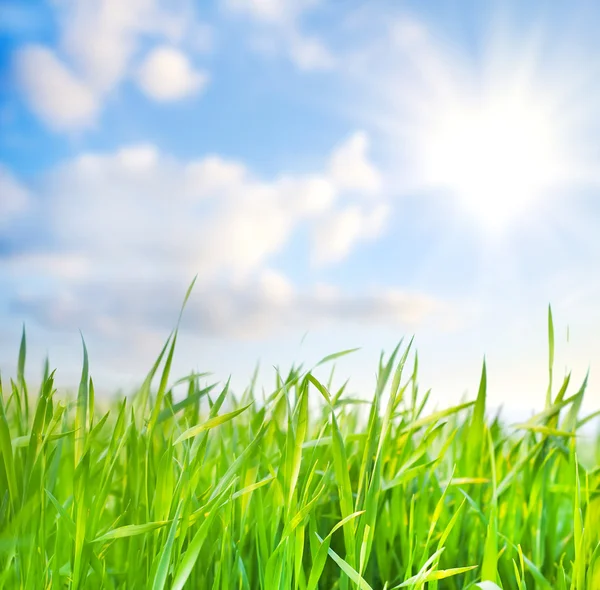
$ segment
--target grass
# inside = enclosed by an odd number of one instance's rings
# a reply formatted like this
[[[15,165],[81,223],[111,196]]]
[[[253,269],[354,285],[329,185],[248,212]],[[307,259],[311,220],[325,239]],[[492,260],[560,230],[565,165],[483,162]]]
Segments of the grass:
[[[586,383],[571,393],[569,376],[556,388],[549,384],[546,407],[528,422],[510,427],[487,417],[485,362],[476,400],[426,415],[424,408],[429,392],[421,396],[417,384],[418,362],[410,343],[400,344],[387,359],[381,358],[375,390],[369,402],[358,401],[314,377],[316,371],[295,367],[285,375],[277,374],[274,391],[259,400],[252,383],[238,400],[226,386],[206,385],[206,373],[171,382],[170,369],[178,333],[175,329],[138,392],[99,413],[85,347],[81,382],[76,400],[59,401],[47,362],[38,395],[29,395],[25,377],[26,343],[23,334],[16,380],[0,387],[0,587],[30,589],[295,589],[410,589],[599,590],[600,582],[600,440],[586,441],[596,461],[585,465],[578,459],[579,429],[592,418],[579,416]],[[187,384],[187,395],[175,402],[173,386]],[[553,362],[553,330],[549,314],[550,374]],[[332,363],[347,351],[323,359],[322,364]]]

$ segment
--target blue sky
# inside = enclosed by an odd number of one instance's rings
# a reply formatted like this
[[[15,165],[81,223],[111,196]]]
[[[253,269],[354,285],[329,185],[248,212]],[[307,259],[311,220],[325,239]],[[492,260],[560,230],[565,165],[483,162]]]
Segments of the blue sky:
[[[22,322],[27,326],[32,379],[47,352],[63,387],[77,383],[81,354],[78,329],[84,333],[99,391],[131,386],[143,377],[175,322],[186,285],[199,274],[184,320],[175,371],[208,370],[243,387],[260,357],[266,379],[272,379],[271,366],[314,361],[331,352],[360,345],[362,351],[339,364],[339,381],[351,374],[351,388],[364,394],[372,387],[379,350],[390,351],[401,337],[416,334],[423,389],[433,387],[433,400],[444,405],[476,390],[482,356],[487,355],[492,402],[520,412],[543,403],[547,377],[546,306],[553,305],[557,335],[557,375],[571,367],[576,383],[591,369],[589,406],[599,399],[600,315],[600,75],[600,7],[597,2],[548,3],[410,2],[347,0],[216,0],[212,2],[141,0],[0,2],[0,365],[3,375],[14,371]]]

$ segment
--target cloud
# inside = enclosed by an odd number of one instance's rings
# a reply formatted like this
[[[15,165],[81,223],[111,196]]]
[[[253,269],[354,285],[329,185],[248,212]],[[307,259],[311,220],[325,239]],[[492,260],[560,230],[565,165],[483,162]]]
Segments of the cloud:
[[[63,163],[45,178],[44,215],[56,244],[64,250],[83,252],[91,258],[109,257],[114,269],[123,266],[124,277],[134,268],[140,272],[165,259],[172,268],[173,258],[186,273],[201,272],[206,277],[225,272],[244,275],[254,270],[283,248],[300,223],[314,223],[336,210],[347,193],[360,193],[367,188],[364,182],[352,183],[346,179],[342,182],[332,176],[327,166],[323,171],[304,175],[280,175],[268,180],[257,178],[243,163],[213,155],[183,162],[161,152],[150,143],[125,147],[108,154],[88,153]],[[344,143],[335,148],[334,155],[348,150]],[[371,166],[363,153],[365,166]],[[347,142],[356,141],[353,135]]]
[[[380,173],[369,161],[366,154],[369,147],[368,136],[363,132],[357,132],[335,150],[330,159],[330,174],[340,189],[363,191],[368,194],[378,192],[382,187],[382,181]]]
[[[43,193],[36,196],[35,218],[43,225],[48,239],[35,247],[19,248],[18,242],[9,250],[13,253],[0,260],[4,275],[15,285],[12,312],[29,316],[50,329],[72,330],[81,327],[109,337],[113,330],[131,330],[139,334],[151,329],[167,329],[173,325],[173,312],[189,279],[198,272],[198,282],[186,316],[189,328],[203,334],[257,337],[286,326],[321,325],[330,321],[390,321],[405,323],[419,320],[436,303],[425,295],[386,290],[346,295],[322,286],[297,289],[290,279],[272,267],[295,235],[310,235],[319,224],[330,229],[331,236],[318,235],[314,246],[325,248],[327,261],[341,261],[360,240],[374,238],[382,229],[387,210],[385,204],[370,203],[368,211],[344,203],[370,186],[361,180],[340,182],[331,175],[329,163],[340,153],[352,153],[356,135],[335,148],[320,171],[300,175],[286,174],[267,179],[257,177],[244,163],[211,154],[192,160],[179,160],[148,144],[131,145],[109,153],[88,153],[64,162],[45,177]]]
[[[414,327],[431,314],[443,310],[443,306],[435,299],[422,293],[412,293],[394,289],[385,289],[359,294],[345,294],[333,288],[321,286],[301,292],[295,290],[287,278],[267,267],[251,280],[241,284],[215,284],[197,283],[186,308],[183,329],[200,336],[246,339],[258,339],[284,333],[290,329],[316,329],[339,322],[347,322],[370,325],[379,324]],[[173,326],[183,291],[182,286],[158,280],[150,282],[116,282],[107,284],[98,282],[73,283],[50,295],[43,296],[32,292],[19,294],[11,303],[12,313],[29,316],[45,327],[56,331],[74,331],[79,329],[106,337],[129,333],[130,338],[156,330],[168,331]]]
[[[18,83],[33,112],[51,128],[57,131],[63,131],[87,126],[93,123],[99,111],[99,102],[93,92],[70,72],[53,52],[42,46],[30,45],[19,50],[15,57]]]
[[[30,205],[30,195],[28,190],[21,184],[17,180],[6,167],[0,164],[0,230],[7,227],[14,217],[24,214],[28,209]]]
[[[154,8],[150,2],[135,0],[130,3],[118,3],[105,0],[98,3],[90,3],[77,0],[72,0],[64,4],[61,11],[61,20],[62,28],[60,46],[64,53],[73,63],[81,75],[84,82],[97,93],[105,93],[114,87],[124,76],[137,45],[138,34],[146,27],[150,27],[149,14]]]
[[[58,47],[52,49],[36,45],[25,45],[19,49],[15,63],[17,81],[31,109],[53,130],[62,131],[83,128],[90,124],[98,114],[106,97],[134,72],[134,63],[143,48],[143,40],[150,39],[178,47],[169,53],[163,50],[146,57],[144,69],[164,76],[165,63],[176,68],[173,77],[165,86],[166,90],[161,92],[144,77],[144,87],[149,89],[147,94],[160,100],[173,100],[207,84],[206,76],[191,69],[188,56],[183,53],[184,48],[206,50],[210,44],[211,30],[197,20],[193,3],[186,0],[170,3],[159,0],[134,0],[127,2],[104,0],[90,3],[84,0],[67,0],[56,5],[59,27]]]
[[[138,84],[145,94],[157,101],[162,102],[174,101],[201,92],[208,82],[208,77],[206,73],[194,70],[186,55],[174,48],[167,46],[161,46],[154,49],[146,58],[138,70],[137,79]]]
[[[189,274],[199,270],[206,279],[220,272],[245,273],[250,272],[283,247],[297,224],[330,208],[339,194],[335,186],[324,174],[301,176],[281,176],[269,181],[255,178],[242,163],[213,156],[182,162],[161,153],[153,145],[138,145],[123,148],[111,154],[85,154],[59,167],[47,178],[46,215],[58,244],[64,249],[82,251],[101,266],[105,264],[126,275],[132,272],[156,271],[164,264]]]
[[[306,11],[318,4],[318,0],[224,0],[224,4],[227,9],[235,13],[247,15],[260,22],[275,24],[292,21],[298,18]]]
[[[224,0],[225,7],[233,12],[248,15],[259,21],[277,23],[284,19],[288,14],[291,3],[279,0]]]
[[[198,33],[198,23],[193,4],[185,1],[165,2],[158,0],[132,0],[128,2],[116,2],[112,0],[102,0],[92,3],[82,0],[67,0],[60,9],[61,27],[61,40],[60,45],[65,54],[74,62],[87,83],[97,91],[105,92],[116,86],[125,76],[143,37],[152,37],[166,40],[173,44],[186,42],[191,32]]]
[[[321,265],[338,262],[346,258],[357,243],[366,240],[373,240],[381,235],[385,227],[385,222],[389,213],[387,204],[380,204],[370,210],[354,205],[332,212],[317,225],[314,231],[314,240],[312,252],[312,257],[314,264]]]
[[[328,70],[332,69],[335,65],[335,59],[331,53],[323,43],[315,37],[304,36],[295,32],[290,35],[289,55],[291,59],[299,69],[307,71]]]
[[[250,19],[255,25],[254,47],[261,51],[268,53],[281,53],[291,60],[300,69],[306,71],[331,70],[336,64],[336,59],[322,41],[314,35],[308,35],[303,31],[302,22],[304,14],[318,5],[318,0],[222,0],[225,7],[231,14]]]

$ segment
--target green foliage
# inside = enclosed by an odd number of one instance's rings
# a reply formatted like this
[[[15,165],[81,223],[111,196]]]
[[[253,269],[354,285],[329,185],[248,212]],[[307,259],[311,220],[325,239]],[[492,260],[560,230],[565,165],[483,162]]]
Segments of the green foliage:
[[[509,427],[486,417],[486,371],[484,362],[477,400],[428,414],[423,410],[429,393],[419,396],[416,352],[411,375],[404,376],[412,346],[398,346],[386,363],[382,356],[375,391],[370,406],[322,383],[313,372],[294,367],[285,378],[278,373],[274,392],[263,401],[255,398],[254,381],[238,400],[227,385],[217,394],[201,380],[209,374],[194,374],[168,384],[177,335],[174,331],[137,395],[111,403],[97,421],[102,400],[95,399],[85,346],[80,388],[73,403],[59,402],[47,364],[37,399],[30,398],[25,381],[26,348],[25,333],[20,346],[17,381],[0,389],[0,587],[26,589],[175,589],[352,590],[406,588],[415,590],[474,589],[532,590],[537,589],[596,590],[600,587],[600,466],[580,461],[582,444],[599,451],[599,440],[582,439],[578,431],[591,417],[578,417],[587,380],[574,395],[567,395],[569,375],[553,399],[550,382],[545,409],[526,423]],[[187,383],[187,396],[174,403],[173,386]],[[550,379],[554,353],[552,318],[549,311]],[[164,358],[165,362],[156,392],[151,386]],[[349,350],[323,358],[321,365],[353,352]]]

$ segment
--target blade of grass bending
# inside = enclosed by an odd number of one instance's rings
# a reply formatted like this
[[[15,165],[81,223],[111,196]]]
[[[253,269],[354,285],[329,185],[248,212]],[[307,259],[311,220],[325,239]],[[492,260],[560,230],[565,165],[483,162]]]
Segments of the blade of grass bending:
[[[253,402],[248,405],[231,412],[212,418],[201,424],[190,428],[185,431],[175,440],[173,444],[176,445],[188,439],[196,436],[201,433],[216,427],[231,420],[245,411],[253,404]]]
[[[560,430],[546,426],[541,425],[523,424],[516,424],[512,427],[518,430],[528,430],[528,431],[542,434],[546,436],[550,436],[563,437],[571,438],[576,436],[576,433],[571,431],[566,431]]]
[[[214,383],[207,387],[196,391],[191,395],[161,411],[158,417],[157,423],[159,424],[175,416],[180,411],[196,403],[203,397],[207,395],[216,387],[217,383]]]
[[[140,415],[145,416],[150,393],[151,384],[170,343],[173,336],[174,332],[171,332],[165,342],[162,349],[136,395],[136,400],[139,410]]]
[[[70,534],[72,539],[76,538],[75,537],[75,533],[76,529],[75,523],[71,517],[65,509],[55,497],[49,490],[45,489],[46,494],[56,509],[60,517],[63,519],[67,529]]]
[[[471,571],[477,568],[477,564],[472,566],[466,566],[432,571],[426,574],[420,581],[421,583],[425,582],[430,583],[436,582]],[[414,583],[414,580],[409,580],[398,587],[404,587],[412,584],[408,582]]]
[[[307,585],[306,590],[316,590],[323,570],[326,562],[330,545],[331,539],[334,533],[342,527],[348,522],[364,513],[364,511],[358,511],[341,520],[334,526],[326,537],[322,541],[316,532],[314,533],[316,538],[320,541],[320,545],[318,549],[312,565],[311,571]]]
[[[417,588],[424,584],[428,575],[434,572],[436,570],[432,567],[438,560],[445,549],[443,548],[434,553],[423,565],[418,573],[403,582],[392,588],[392,590],[397,590],[397,589],[409,586],[416,586]]]
[[[165,521],[149,522],[150,523],[126,525],[113,529],[102,535],[92,540],[92,543],[100,543],[115,539],[130,537],[139,535],[151,532],[170,523],[172,521],[166,520]]]
[[[468,408],[474,405],[476,402],[466,402],[444,410],[438,411],[419,419],[414,422],[408,424],[408,425],[401,429],[400,434],[410,433],[411,432],[419,429],[433,422],[436,422],[444,418]]]
[[[335,561],[340,568],[350,579],[353,582],[362,590],[374,590],[359,573],[346,561],[337,554],[334,550],[329,547],[328,552],[329,556]],[[317,536],[322,543],[324,541],[317,535]]]
[[[248,486],[232,494],[232,500],[236,499],[252,492],[255,490],[260,488],[266,485],[275,479],[275,476],[269,475],[263,479]]]
[[[164,395],[167,389],[168,382],[178,335],[178,330],[176,329],[169,349],[161,377],[150,419],[147,426],[147,431],[152,433],[156,424],[162,408]]]
[[[313,369],[332,361],[348,355],[357,351],[361,348],[352,348],[328,355],[323,358],[318,362],[314,365]]]
[[[162,408],[163,400],[166,391],[178,335],[178,332],[183,312],[190,296],[198,275],[196,275],[189,286],[186,292],[180,311],[176,328],[173,334],[173,338],[165,364],[151,416],[147,428],[149,432],[153,431]]]
[[[583,397],[587,388],[589,376],[589,367],[588,369],[583,382],[580,388],[573,396],[573,403],[566,417],[562,426],[562,430],[568,431],[573,430],[577,427],[578,417],[581,407],[583,401]]]

